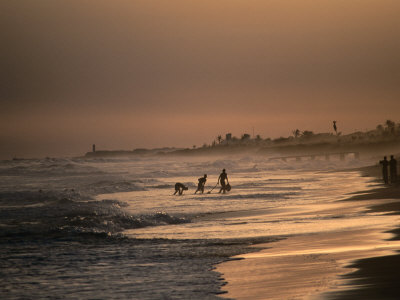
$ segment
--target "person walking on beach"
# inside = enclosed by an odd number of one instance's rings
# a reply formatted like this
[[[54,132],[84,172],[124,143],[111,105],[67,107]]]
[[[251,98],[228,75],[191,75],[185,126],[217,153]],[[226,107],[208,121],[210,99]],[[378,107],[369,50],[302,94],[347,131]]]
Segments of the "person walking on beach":
[[[391,158],[389,162],[390,168],[390,179],[391,183],[395,183],[397,180],[397,160],[393,157],[395,156],[391,155]]]
[[[385,184],[388,184],[388,169],[389,161],[388,161],[386,156],[384,156],[384,159],[380,161],[380,164],[382,164],[382,171],[383,179]]]
[[[223,169],[221,174],[219,176],[217,184],[219,183],[221,184],[221,188],[219,192],[220,194],[222,190],[225,194],[227,189],[227,184],[229,184],[227,174],[225,169]]]
[[[175,193],[172,195],[174,195],[179,192],[179,195],[182,195],[184,190],[188,190],[188,186],[187,188],[184,184],[178,182],[178,183],[175,184]]]
[[[201,192],[203,195],[204,191],[205,184],[207,180],[207,174],[204,174],[204,176],[199,178],[198,181],[198,186],[196,192],[195,190],[195,195],[198,191],[202,191]]]

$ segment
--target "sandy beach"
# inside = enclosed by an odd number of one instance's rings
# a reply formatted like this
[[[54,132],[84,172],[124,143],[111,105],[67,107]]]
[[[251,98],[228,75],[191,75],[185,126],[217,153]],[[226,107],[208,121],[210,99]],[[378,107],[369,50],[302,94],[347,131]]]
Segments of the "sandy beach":
[[[373,225],[368,228],[289,236],[285,239],[273,243],[258,245],[260,251],[239,256],[237,260],[228,261],[217,266],[217,270],[227,283],[222,289],[227,292],[223,297],[238,299],[397,299],[400,294],[400,288],[397,283],[399,277],[400,255],[396,254],[400,246],[400,230],[395,222],[392,226]],[[368,193],[360,192],[341,202],[350,204],[346,209],[353,210],[361,209],[367,213],[382,214],[384,218],[400,214],[400,185],[391,185],[389,186],[379,186]],[[361,170],[367,176],[379,176],[379,167],[369,167]],[[343,210],[344,206],[338,205],[337,210]]]

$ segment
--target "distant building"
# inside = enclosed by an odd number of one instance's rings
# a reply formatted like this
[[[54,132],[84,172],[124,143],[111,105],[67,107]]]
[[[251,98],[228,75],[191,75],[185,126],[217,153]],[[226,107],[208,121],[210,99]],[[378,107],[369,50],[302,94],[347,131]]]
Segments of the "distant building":
[[[242,140],[249,140],[250,138],[250,134],[248,134],[246,133],[242,135]]]

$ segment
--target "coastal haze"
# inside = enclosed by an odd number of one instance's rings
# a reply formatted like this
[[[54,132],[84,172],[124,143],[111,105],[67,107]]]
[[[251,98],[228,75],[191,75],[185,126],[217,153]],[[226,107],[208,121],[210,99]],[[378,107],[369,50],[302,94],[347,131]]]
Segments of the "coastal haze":
[[[396,164],[400,157],[400,40],[399,1],[283,0],[202,0],[145,0],[87,1],[22,0],[0,2],[1,67],[0,72],[0,299],[165,299],[399,299],[398,271],[400,263],[400,187]]]
[[[253,131],[263,137],[289,136],[295,128],[320,132],[332,132],[332,120],[338,120],[339,131],[347,133],[357,130],[371,129],[388,119],[398,121],[400,86],[400,22],[398,16],[400,5],[399,1],[281,1],[177,1],[59,1],[42,0],[38,1],[3,1],[0,5],[2,47],[0,51],[1,63],[0,158],[80,155],[89,150],[94,142],[100,149],[131,149],[141,147],[190,147],[212,142],[215,137],[229,132],[236,136]]]

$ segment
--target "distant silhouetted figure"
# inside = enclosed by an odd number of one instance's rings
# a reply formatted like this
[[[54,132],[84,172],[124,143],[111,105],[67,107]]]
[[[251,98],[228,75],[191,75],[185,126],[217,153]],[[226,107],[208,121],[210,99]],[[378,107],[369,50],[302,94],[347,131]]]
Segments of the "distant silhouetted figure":
[[[96,152],[96,147],[94,143],[92,146],[92,152]]]
[[[175,184],[175,191],[174,195],[179,192],[179,195],[183,195],[182,194],[184,190],[188,190],[188,186],[187,188],[184,184],[178,182],[178,183]]]
[[[207,174],[204,174],[204,176],[199,178],[198,181],[198,186],[196,192],[195,190],[195,195],[199,190],[202,193],[204,193],[204,190],[205,184],[207,180]]]
[[[397,180],[397,160],[393,157],[395,156],[391,155],[391,158],[389,162],[390,168],[390,179],[391,183],[395,183]]]
[[[227,174],[225,169],[223,169],[221,174],[219,175],[218,182],[219,183],[221,184],[221,188],[219,192],[220,194],[222,190],[225,194],[227,190],[227,184],[229,185]]]
[[[337,136],[337,127],[336,122],[338,121],[333,121],[333,127],[336,134]]]
[[[382,171],[383,179],[385,184],[388,184],[388,169],[389,161],[388,161],[386,156],[384,156],[384,159],[380,161],[380,164],[382,164]]]

